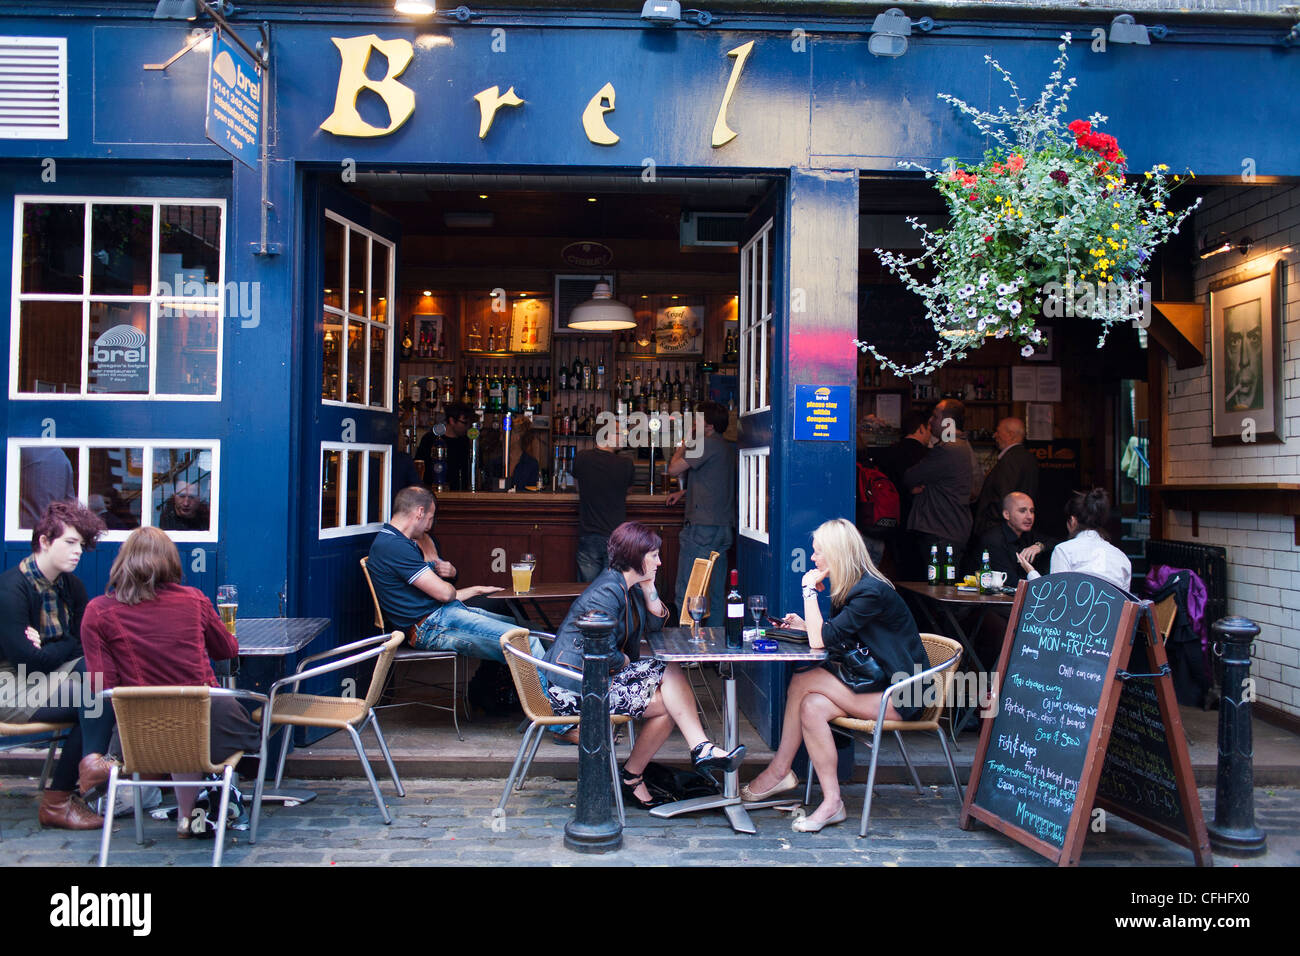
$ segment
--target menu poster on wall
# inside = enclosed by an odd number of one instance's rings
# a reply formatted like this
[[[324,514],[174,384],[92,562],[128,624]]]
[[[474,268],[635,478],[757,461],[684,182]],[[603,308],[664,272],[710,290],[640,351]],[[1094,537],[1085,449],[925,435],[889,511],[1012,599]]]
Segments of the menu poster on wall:
[[[893,427],[901,427],[901,404],[902,396],[898,393],[881,393],[876,396],[876,417]]]
[[[1012,401],[1023,402],[1056,403],[1062,401],[1061,371],[1059,366],[1032,367],[1023,366],[1012,368]]]
[[[517,299],[512,305],[509,348],[512,353],[544,353],[549,351],[551,326],[551,305],[548,299],[539,298]]]

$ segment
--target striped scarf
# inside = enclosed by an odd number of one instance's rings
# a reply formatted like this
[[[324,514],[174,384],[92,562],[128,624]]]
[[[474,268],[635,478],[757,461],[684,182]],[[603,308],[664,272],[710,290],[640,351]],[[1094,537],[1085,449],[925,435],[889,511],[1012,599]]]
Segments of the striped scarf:
[[[39,569],[36,562],[36,556],[33,554],[22,560],[19,566],[21,572],[37,591],[42,600],[39,631],[43,644],[62,639],[69,629],[66,603],[61,598],[55,583],[50,582]]]

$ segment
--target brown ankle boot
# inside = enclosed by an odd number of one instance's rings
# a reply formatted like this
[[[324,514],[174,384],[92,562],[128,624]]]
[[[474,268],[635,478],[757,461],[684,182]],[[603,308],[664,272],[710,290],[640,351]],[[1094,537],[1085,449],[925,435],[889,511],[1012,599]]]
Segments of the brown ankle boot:
[[[103,824],[103,818],[71,791],[45,790],[42,795],[38,813],[38,821],[42,827],[82,830],[99,829]]]
[[[79,774],[78,781],[80,793],[83,798],[87,798],[93,791],[99,792],[108,781],[112,767],[116,765],[120,767],[120,763],[115,757],[92,753],[83,757],[79,764]]]

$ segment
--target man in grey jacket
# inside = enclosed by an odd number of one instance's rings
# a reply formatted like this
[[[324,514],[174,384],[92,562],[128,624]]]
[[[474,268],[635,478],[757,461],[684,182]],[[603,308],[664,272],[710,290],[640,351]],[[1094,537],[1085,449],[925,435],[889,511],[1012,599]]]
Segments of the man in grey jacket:
[[[936,545],[942,561],[947,545],[952,545],[955,559],[960,560],[971,532],[972,518],[970,507],[973,483],[972,465],[973,451],[962,436],[964,424],[964,406],[960,400],[944,399],[935,406],[930,419],[930,431],[937,442],[921,460],[904,473],[904,489],[913,495],[907,526],[911,560],[904,573],[907,579],[924,580],[931,547]]]

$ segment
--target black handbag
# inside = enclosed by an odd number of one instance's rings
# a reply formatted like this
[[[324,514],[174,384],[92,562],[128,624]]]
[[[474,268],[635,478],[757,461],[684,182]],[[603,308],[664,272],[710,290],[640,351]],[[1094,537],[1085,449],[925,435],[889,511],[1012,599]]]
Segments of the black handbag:
[[[888,678],[880,664],[873,658],[867,648],[860,646],[850,651],[837,653],[831,661],[837,675],[842,682],[856,693],[876,692],[885,690],[889,685]]]

